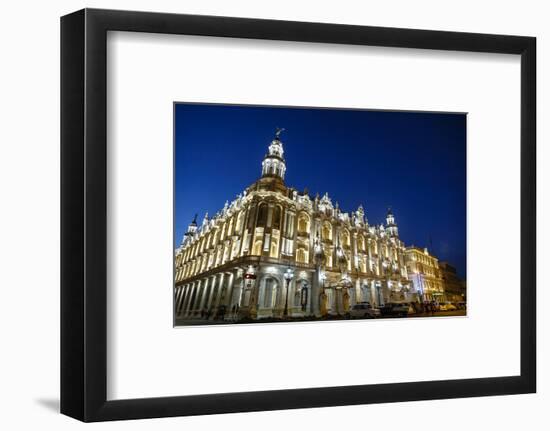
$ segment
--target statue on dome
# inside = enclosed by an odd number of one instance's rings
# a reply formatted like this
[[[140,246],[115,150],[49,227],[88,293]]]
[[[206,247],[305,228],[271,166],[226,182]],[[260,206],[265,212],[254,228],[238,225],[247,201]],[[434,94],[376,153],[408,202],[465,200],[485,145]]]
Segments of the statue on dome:
[[[276,127],[275,135],[275,139],[278,140],[280,140],[280,136],[282,132],[283,132],[287,129],[283,128]]]

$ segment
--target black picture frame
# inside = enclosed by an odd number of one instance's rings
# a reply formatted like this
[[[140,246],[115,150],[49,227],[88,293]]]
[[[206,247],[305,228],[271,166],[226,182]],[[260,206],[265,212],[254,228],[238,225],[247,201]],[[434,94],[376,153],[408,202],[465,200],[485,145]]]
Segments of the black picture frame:
[[[61,413],[83,421],[98,421],[286,409],[528,393],[536,392],[536,38],[526,37],[267,20],[90,9],[84,9],[61,18]],[[107,146],[107,31],[120,31],[211,36],[288,41],[512,54],[521,55],[521,227],[521,281],[520,292],[521,374],[517,376],[298,389],[117,400],[107,401]]]

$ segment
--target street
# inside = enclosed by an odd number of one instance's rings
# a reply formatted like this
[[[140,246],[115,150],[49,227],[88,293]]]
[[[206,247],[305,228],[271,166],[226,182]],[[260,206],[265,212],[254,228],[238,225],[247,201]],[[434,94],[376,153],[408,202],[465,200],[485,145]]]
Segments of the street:
[[[432,314],[433,313],[419,313],[407,316],[408,317],[438,317],[459,316],[466,316],[467,312],[466,310],[462,309],[463,310],[447,311],[437,311]]]
[[[307,318],[294,318],[284,319],[268,318],[254,321],[246,320],[237,321],[231,320],[205,320],[200,318],[188,319],[177,318],[174,326],[189,326],[210,325],[231,324],[235,323],[239,324],[252,323],[268,323],[295,322],[318,321],[350,320],[349,317],[341,316],[328,316],[324,318],[315,318],[311,317]],[[377,317],[376,319],[360,318],[356,318],[352,320],[369,320],[392,319],[417,318],[426,317],[453,317],[466,316],[467,314],[466,310],[455,310],[453,311],[437,311],[433,313],[420,313],[410,314],[406,317],[396,316],[387,316]]]

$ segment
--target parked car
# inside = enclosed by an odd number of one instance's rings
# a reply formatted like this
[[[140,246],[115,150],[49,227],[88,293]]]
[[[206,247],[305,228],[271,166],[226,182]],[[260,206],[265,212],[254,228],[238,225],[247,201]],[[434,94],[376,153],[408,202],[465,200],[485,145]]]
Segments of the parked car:
[[[387,303],[382,307],[380,309],[382,316],[394,317],[398,316],[401,317],[405,317],[409,314],[409,310],[410,304],[406,303]]]
[[[439,311],[453,311],[457,310],[457,307],[453,304],[449,302],[447,303],[441,303],[439,306]]]
[[[353,306],[352,307],[349,313],[350,318],[371,318],[380,317],[381,313],[379,309],[372,307],[370,303],[359,303]]]

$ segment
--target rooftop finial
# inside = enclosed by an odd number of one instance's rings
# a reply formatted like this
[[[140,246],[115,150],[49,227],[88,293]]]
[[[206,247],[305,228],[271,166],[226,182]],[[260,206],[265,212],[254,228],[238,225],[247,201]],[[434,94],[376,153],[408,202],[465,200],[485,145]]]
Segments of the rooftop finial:
[[[280,140],[280,137],[281,133],[285,131],[285,128],[282,128],[276,127],[275,135],[275,139],[278,140]]]

